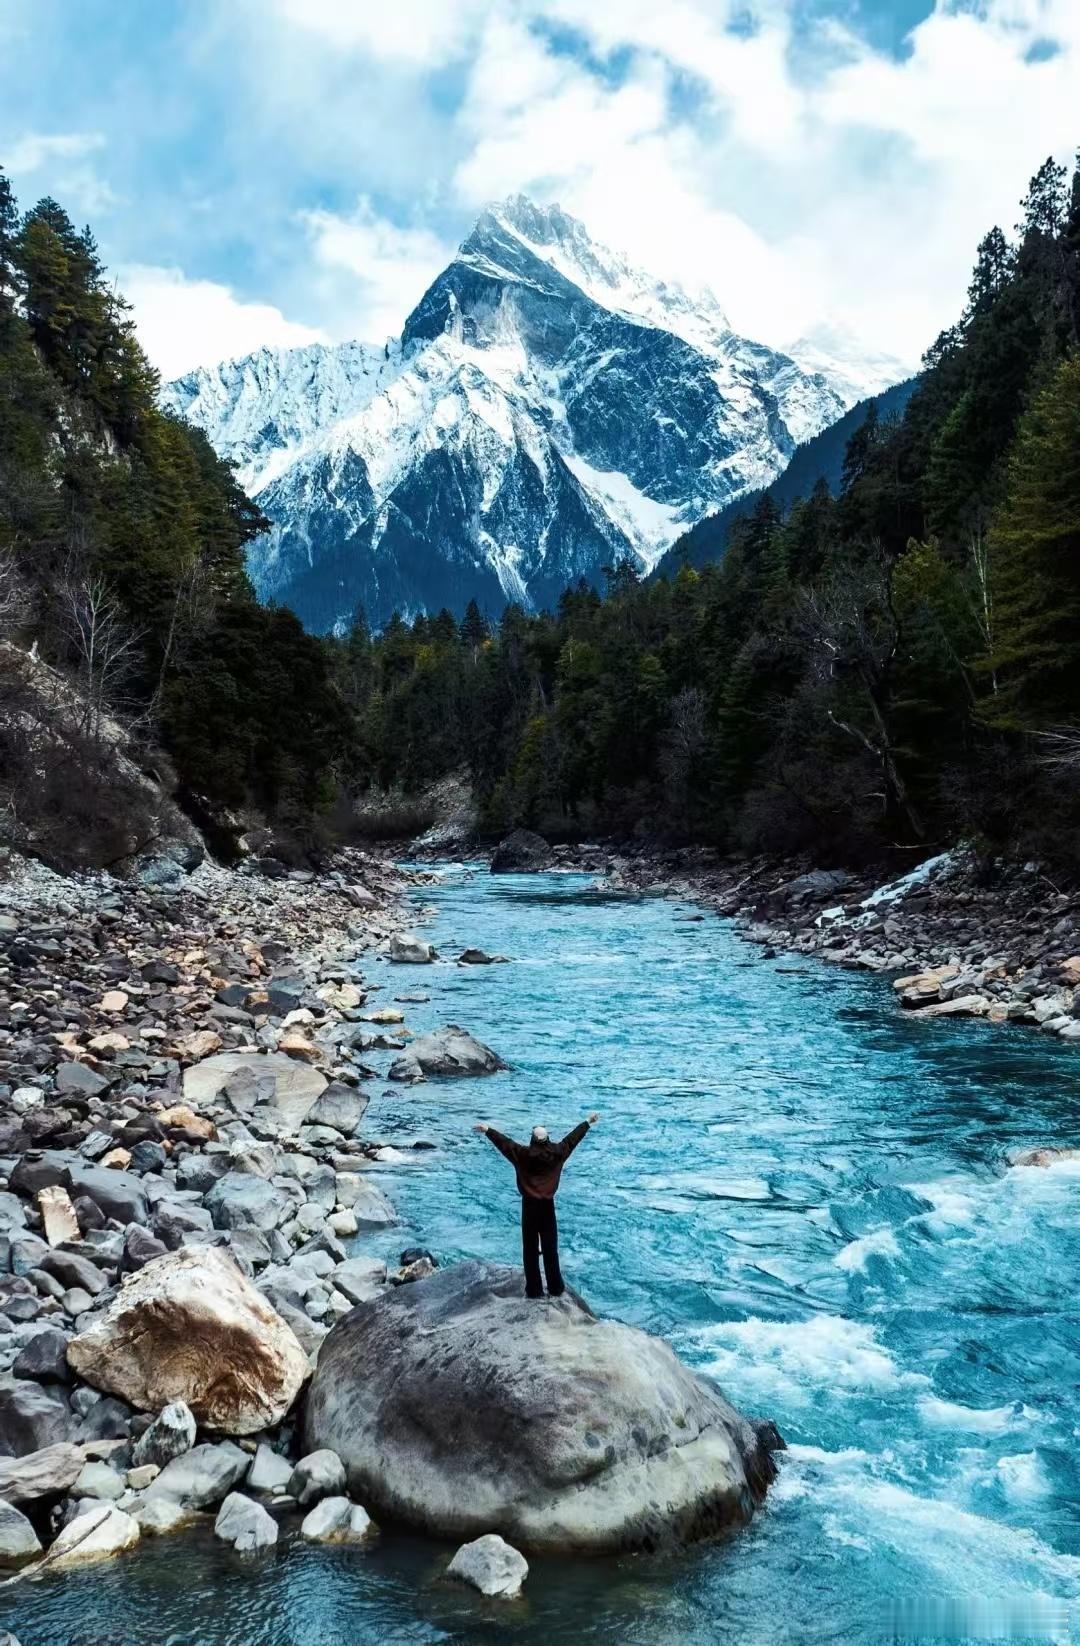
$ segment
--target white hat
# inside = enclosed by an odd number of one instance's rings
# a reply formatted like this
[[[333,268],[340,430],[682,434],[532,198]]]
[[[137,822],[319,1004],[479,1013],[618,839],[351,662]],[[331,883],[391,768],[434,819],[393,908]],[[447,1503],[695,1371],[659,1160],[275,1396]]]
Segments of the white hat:
[[[536,1125],[532,1131],[532,1142],[543,1143],[549,1141],[549,1134],[547,1128],[541,1125]]]

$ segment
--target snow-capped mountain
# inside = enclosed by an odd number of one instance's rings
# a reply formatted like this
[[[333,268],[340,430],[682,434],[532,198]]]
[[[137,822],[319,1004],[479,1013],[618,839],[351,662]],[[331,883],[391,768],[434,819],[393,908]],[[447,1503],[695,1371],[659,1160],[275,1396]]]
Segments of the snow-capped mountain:
[[[535,607],[554,603],[566,585],[627,556],[648,570],[687,525],[780,473],[795,447],[840,416],[855,397],[847,380],[735,335],[712,294],[696,297],[645,274],[591,240],[582,224],[561,210],[517,197],[483,213],[455,257],[408,316],[401,337],[379,348],[359,343],[266,351],[190,375],[166,387],[165,403],[203,428],[274,524],[252,547],[249,566],[260,596],[292,606],[311,629],[324,630],[347,623],[360,607],[375,626],[397,611],[463,609],[471,597],[493,613],[513,599]]]

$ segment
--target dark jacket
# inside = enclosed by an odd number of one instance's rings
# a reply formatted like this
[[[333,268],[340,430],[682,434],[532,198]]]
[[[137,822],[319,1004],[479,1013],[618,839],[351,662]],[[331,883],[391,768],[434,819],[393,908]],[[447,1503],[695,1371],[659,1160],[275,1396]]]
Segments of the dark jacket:
[[[567,1159],[589,1130],[589,1123],[585,1120],[560,1141],[531,1142],[526,1145],[520,1144],[490,1127],[485,1134],[491,1142],[515,1167],[518,1189],[522,1196],[539,1200],[551,1200],[558,1189],[562,1169]]]

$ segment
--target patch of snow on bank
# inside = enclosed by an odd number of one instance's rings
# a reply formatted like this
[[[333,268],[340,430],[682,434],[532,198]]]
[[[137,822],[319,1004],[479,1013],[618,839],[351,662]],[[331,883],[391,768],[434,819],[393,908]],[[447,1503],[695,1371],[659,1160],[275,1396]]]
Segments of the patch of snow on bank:
[[[944,878],[960,863],[957,852],[945,851],[928,859],[905,875],[876,889],[859,903],[860,914],[845,918],[845,908],[841,905],[825,910],[817,918],[817,926],[839,922],[857,928],[870,923],[874,917],[873,911],[884,905],[895,903],[932,879]]]

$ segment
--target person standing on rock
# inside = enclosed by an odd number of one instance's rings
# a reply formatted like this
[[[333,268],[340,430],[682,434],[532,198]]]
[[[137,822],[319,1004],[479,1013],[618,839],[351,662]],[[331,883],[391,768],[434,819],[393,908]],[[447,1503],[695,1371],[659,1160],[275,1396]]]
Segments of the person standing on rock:
[[[554,1201],[565,1161],[601,1116],[595,1111],[559,1142],[553,1142],[544,1126],[534,1126],[529,1144],[521,1145],[482,1121],[473,1129],[484,1136],[514,1165],[521,1202],[521,1221],[523,1256],[527,1297],[540,1298],[545,1294],[541,1280],[540,1254],[542,1250],[548,1296],[559,1297],[565,1290],[559,1262],[557,1225]]]

